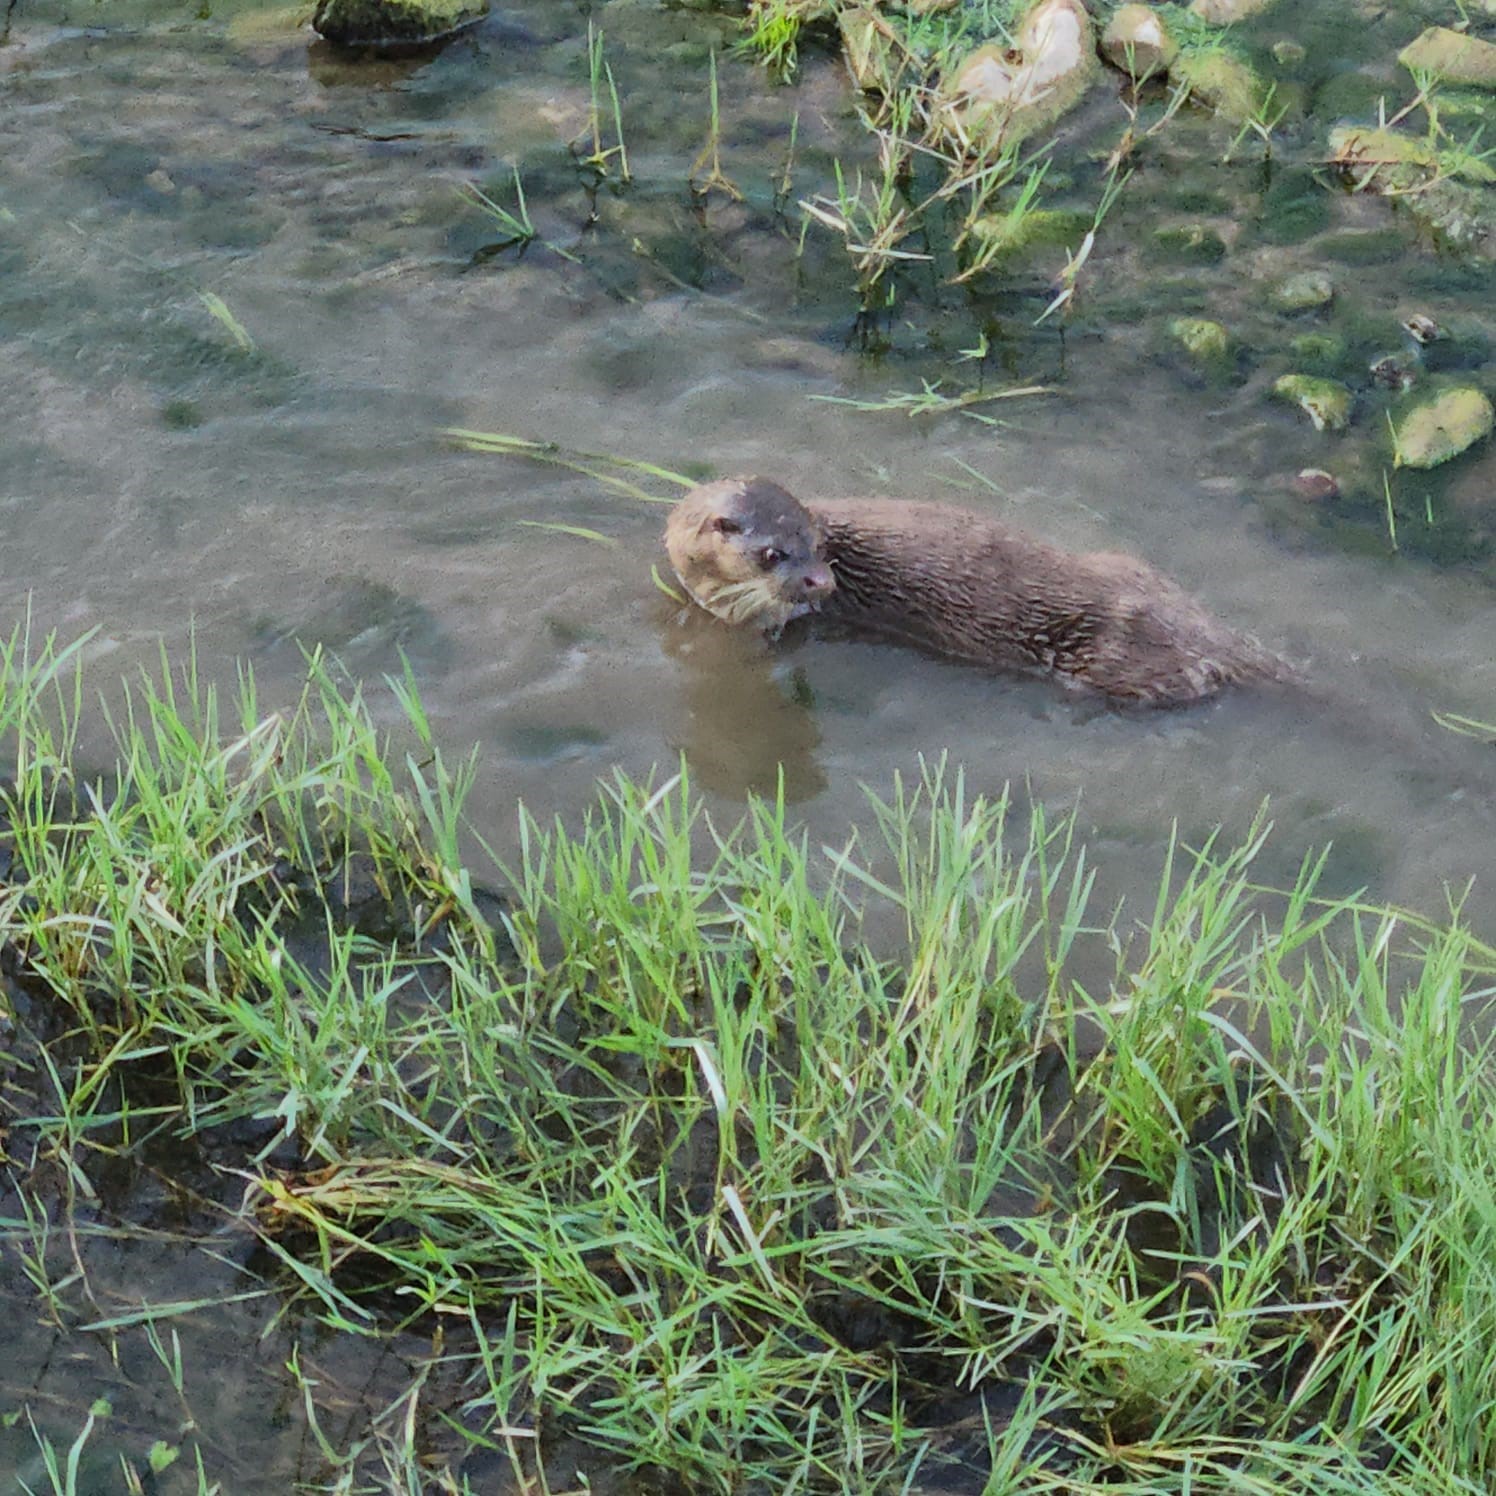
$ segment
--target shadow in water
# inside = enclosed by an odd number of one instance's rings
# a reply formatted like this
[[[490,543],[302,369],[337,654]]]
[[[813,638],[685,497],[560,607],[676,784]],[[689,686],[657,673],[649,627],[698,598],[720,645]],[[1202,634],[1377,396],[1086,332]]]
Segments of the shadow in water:
[[[821,741],[811,690],[802,672],[776,656],[756,633],[731,630],[693,608],[663,607],[660,635],[664,651],[682,665],[681,720],[667,727],[666,738],[673,753],[684,753],[697,786],[738,802],[750,794],[774,796],[782,781],[784,801],[792,804],[812,798],[826,788],[827,779],[816,753]]]

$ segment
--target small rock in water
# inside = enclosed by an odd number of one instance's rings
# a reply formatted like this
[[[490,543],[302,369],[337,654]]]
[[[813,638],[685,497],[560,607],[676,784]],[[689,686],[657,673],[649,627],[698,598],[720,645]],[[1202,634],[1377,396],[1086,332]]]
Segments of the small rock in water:
[[[1323,469],[1307,468],[1296,474],[1293,480],[1294,491],[1306,501],[1314,503],[1332,502],[1340,496],[1340,484],[1333,474]]]
[[[886,23],[880,23],[874,12],[858,7],[849,7],[842,10],[838,19],[846,64],[857,86],[863,90],[891,92],[901,63],[895,58],[894,45],[887,33]]]
[[[1016,35],[1013,50],[989,43],[969,54],[942,85],[942,113],[950,129],[964,144],[985,148],[1018,141],[1053,122],[1079,102],[1099,69],[1091,20],[1079,0],[1043,0],[1027,14]]]
[[[1444,82],[1486,89],[1496,89],[1496,44],[1444,27],[1430,27],[1399,53],[1398,61],[1410,71],[1429,73]]]
[[[1402,391],[1410,389],[1416,381],[1419,373],[1418,359],[1407,353],[1394,353],[1385,355],[1372,362],[1369,369],[1373,382],[1382,387]]]
[[[1292,39],[1285,38],[1273,44],[1271,50],[1274,58],[1280,66],[1291,67],[1303,62],[1307,55],[1307,49],[1300,43]]]
[[[1179,54],[1179,45],[1158,13],[1143,3],[1123,4],[1113,15],[1105,28],[1101,41],[1102,52],[1109,62],[1139,81],[1166,73]]]
[[[1334,332],[1312,331],[1295,336],[1290,342],[1290,350],[1300,367],[1307,366],[1310,371],[1322,373],[1337,370],[1346,356],[1345,340]]]
[[[1171,67],[1171,77],[1187,89],[1191,96],[1231,123],[1240,124],[1253,117],[1262,105],[1266,91],[1261,81],[1248,65],[1222,48],[1183,52]]]
[[[1406,332],[1420,345],[1426,345],[1442,337],[1444,332],[1433,318],[1421,313],[1415,313],[1406,318],[1402,324]]]
[[[311,22],[318,33],[331,42],[346,45],[417,45],[442,40],[482,20],[487,13],[487,0],[319,0]]]
[[[1491,402],[1481,390],[1468,387],[1448,388],[1430,399],[1420,401],[1395,421],[1393,434],[1395,463],[1399,466],[1427,469],[1447,462],[1491,434],[1496,418]]]
[[[1154,230],[1150,250],[1151,257],[1169,264],[1212,264],[1220,260],[1227,252],[1227,245],[1219,232],[1211,226],[1197,223],[1179,225],[1165,225]]]
[[[1343,430],[1348,424],[1352,397],[1349,388],[1338,381],[1302,374],[1289,374],[1278,378],[1273,387],[1273,392],[1279,398],[1297,405],[1309,416],[1317,430]]]
[[[1202,318],[1180,317],[1172,320],[1167,327],[1170,335],[1178,341],[1192,358],[1202,363],[1219,364],[1225,360],[1229,352],[1230,338],[1226,328],[1218,322]]]
[[[1271,299],[1273,306],[1282,311],[1293,312],[1315,309],[1329,304],[1334,298],[1334,285],[1329,275],[1321,271],[1304,271],[1289,277],[1272,288]]]

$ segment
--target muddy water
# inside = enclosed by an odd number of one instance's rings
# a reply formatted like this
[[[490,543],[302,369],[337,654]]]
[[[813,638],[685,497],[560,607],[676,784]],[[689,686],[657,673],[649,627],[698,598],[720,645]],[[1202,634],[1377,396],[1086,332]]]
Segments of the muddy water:
[[[1263,799],[1274,806],[1285,869],[1306,845],[1335,840],[1339,881],[1428,907],[1484,866],[1491,784],[1479,754],[1425,723],[1432,707],[1496,716],[1489,587],[1478,568],[1434,565],[1280,520],[1282,474],[1336,452],[1252,382],[1192,389],[1134,320],[1106,318],[1106,294],[1136,297],[1149,285],[1150,188],[1135,189],[1094,258],[1092,310],[1035,328],[1046,280],[1027,268],[970,305],[933,294],[881,319],[869,357],[840,246],[772,210],[774,187],[791,159],[794,198],[827,187],[829,156],[868,160],[838,65],[811,58],[794,90],[724,61],[722,163],[748,196],[693,205],[685,181],[707,132],[706,55],[726,23],[646,6],[593,6],[619,77],[635,184],[596,183],[566,148],[588,120],[584,6],[519,4],[432,60],[352,65],[272,13],[228,10],[203,23],[163,10],[23,4],[2,50],[6,148],[0,160],[2,576],[8,608],[70,633],[90,627],[121,669],[195,636],[210,672],[249,657],[271,699],[293,686],[299,639],[337,647],[354,673],[375,678],[408,652],[446,742],[485,750],[477,819],[503,845],[516,795],[543,811],[576,807],[615,765],[640,775],[684,752],[700,786],[727,803],[785,773],[788,791],[827,836],[860,814],[860,789],[946,751],[984,788],[1020,780],[1057,805],[1082,797],[1087,830],[1103,844],[1155,851],[1171,826],[1244,828]],[[1173,571],[1222,613],[1300,661],[1333,698],[1248,699],[1150,720],[1116,717],[1032,683],[995,680],[886,648],[812,642],[774,655],[677,617],[649,580],[662,513],[575,476],[451,450],[438,433],[456,424],[720,471],[762,471],[805,493],[883,492],[970,502],[1075,547],[1129,547]],[[962,369],[939,353],[974,343],[979,323],[992,337],[986,379],[1043,378],[1051,395],[984,408],[1001,423],[858,411],[817,397],[877,398]],[[1478,318],[1485,280],[1446,266],[1410,232],[1392,263],[1356,271],[1359,315],[1387,325],[1414,303],[1444,317]],[[1208,299],[1222,316],[1314,253],[1250,238],[1192,281],[1159,274],[1160,295]],[[1227,128],[1193,117],[1178,125],[1217,208],[1264,200],[1261,161],[1216,165]],[[522,255],[456,195],[463,180],[503,193],[507,163],[521,165],[541,238]],[[1354,230],[1386,207],[1314,187],[1325,231]],[[618,542],[610,548],[524,522],[586,525]],[[1121,130],[1111,94],[1091,105],[1089,129]],[[1167,155],[1154,174],[1178,197],[1184,165]],[[252,348],[201,299],[220,296]]]

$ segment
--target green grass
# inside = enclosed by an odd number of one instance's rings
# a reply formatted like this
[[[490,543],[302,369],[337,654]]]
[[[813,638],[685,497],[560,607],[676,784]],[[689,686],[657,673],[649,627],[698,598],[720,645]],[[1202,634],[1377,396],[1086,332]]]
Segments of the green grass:
[[[247,674],[226,701],[188,664],[134,682],[112,711],[113,763],[87,774],[76,747],[96,712],[72,650],[19,638],[0,657],[11,875],[0,902],[25,1011],[13,1016],[0,1254],[23,1263],[38,1307],[77,1338],[144,1336],[182,1409],[182,1488],[215,1489],[213,1432],[194,1421],[192,1371],[167,1321],[199,1312],[163,1282],[147,1304],[104,1313],[101,1178],[125,1160],[159,1161],[191,1139],[222,1171],[222,1208],[261,1248],[223,1292],[266,1296],[279,1320],[320,1321],[318,1344],[426,1339],[402,1391],[358,1418],[296,1354],[284,1374],[307,1435],[301,1476],[311,1489],[460,1489],[466,1459],[506,1460],[531,1489],[575,1488],[579,1459],[704,1491],[901,1490],[936,1482],[997,1492],[1483,1492],[1496,1476],[1496,1098],[1488,1033],[1496,953],[1466,928],[1316,894],[1317,863],[1278,895],[1252,884],[1259,831],[1242,848],[1175,846],[1150,910],[1093,911],[1093,867],[1070,822],[970,792],[959,771],[939,767],[870,801],[865,826],[835,845],[812,846],[781,803],[755,802],[734,826],[709,818],[683,774],[643,784],[616,777],[574,824],[520,817],[515,865],[494,867],[462,812],[473,764],[447,762],[408,680],[393,683],[400,725],[381,733],[361,693],[314,660],[300,701],[268,713]],[[362,934],[343,913],[351,868],[377,890],[389,931]],[[58,1483],[95,1425],[83,1398],[76,1440],[37,1430]],[[149,1431],[132,1458],[177,1458]]]

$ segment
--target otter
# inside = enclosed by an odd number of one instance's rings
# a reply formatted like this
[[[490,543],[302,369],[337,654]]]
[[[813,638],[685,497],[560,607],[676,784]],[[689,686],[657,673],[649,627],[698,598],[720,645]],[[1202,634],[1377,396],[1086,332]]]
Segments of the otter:
[[[676,575],[694,603],[730,624],[757,626],[775,638],[790,621],[816,613],[839,631],[907,644],[934,655],[991,669],[1049,676],[1070,688],[1095,692],[1116,703],[1160,707],[1202,702],[1232,683],[1292,680],[1292,667],[1253,640],[1220,622],[1173,580],[1138,558],[1118,552],[1072,554],[980,515],[949,506],[878,498],[802,502],[762,477],[737,477],[701,485],[688,492],[671,513],[664,538]]]

